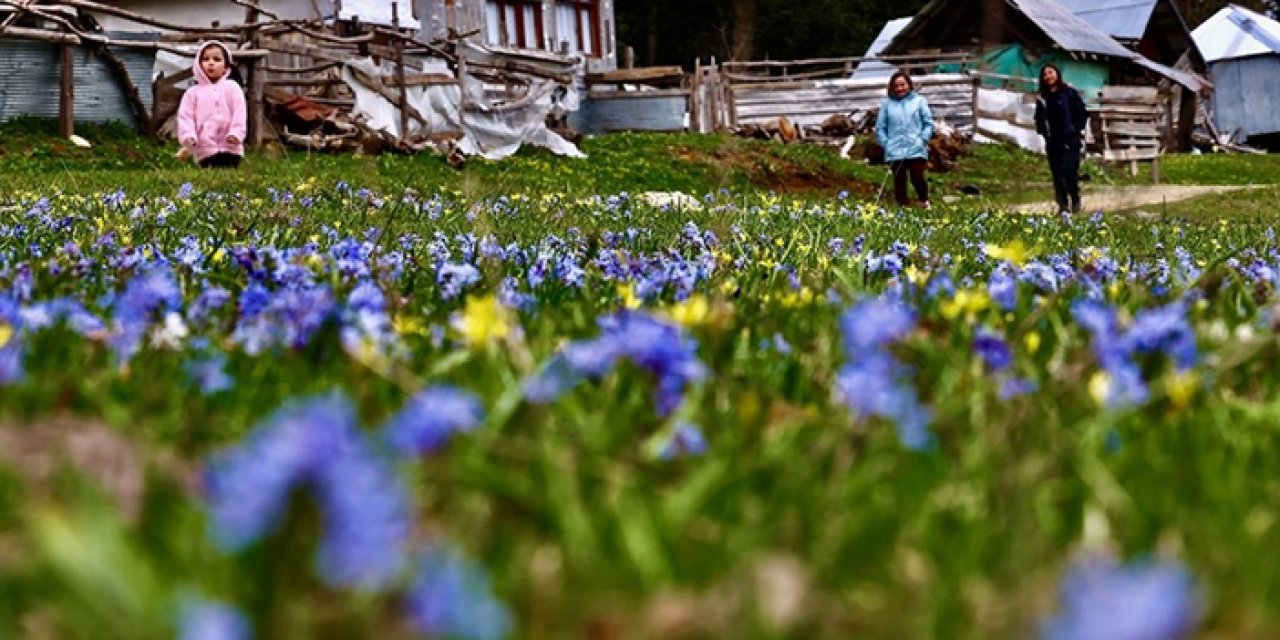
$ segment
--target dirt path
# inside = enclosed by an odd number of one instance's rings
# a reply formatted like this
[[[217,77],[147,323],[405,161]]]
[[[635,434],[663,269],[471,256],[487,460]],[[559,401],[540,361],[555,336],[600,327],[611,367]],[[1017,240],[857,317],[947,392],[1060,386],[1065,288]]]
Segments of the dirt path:
[[[1263,185],[1153,185],[1146,186],[1106,187],[1093,190],[1087,190],[1082,193],[1082,204],[1085,211],[1099,211],[1113,212],[1143,206],[1177,201],[1199,196],[1245,189],[1257,188]],[[1018,213],[1053,213],[1057,211],[1057,204],[1051,200],[1039,202],[1015,205],[1011,208]]]

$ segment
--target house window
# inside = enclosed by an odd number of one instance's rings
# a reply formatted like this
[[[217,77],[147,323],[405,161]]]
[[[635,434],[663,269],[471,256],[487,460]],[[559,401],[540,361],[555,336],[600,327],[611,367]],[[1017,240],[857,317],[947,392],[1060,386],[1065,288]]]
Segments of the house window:
[[[556,11],[557,49],[567,48],[569,52],[580,52],[593,57],[599,57],[602,51],[599,26],[599,0],[556,0]]]
[[[542,2],[534,0],[486,0],[486,39],[489,44],[522,48],[543,49],[544,31],[542,9]]]

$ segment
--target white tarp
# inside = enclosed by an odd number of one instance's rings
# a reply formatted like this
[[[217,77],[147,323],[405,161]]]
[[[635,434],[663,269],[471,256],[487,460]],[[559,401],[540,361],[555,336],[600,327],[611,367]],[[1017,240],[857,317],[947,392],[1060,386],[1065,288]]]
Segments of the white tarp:
[[[425,87],[410,87],[406,101],[427,120],[425,127],[417,118],[409,117],[409,136],[436,132],[461,131],[460,151],[467,155],[477,155],[492,160],[499,160],[514,154],[523,143],[544,147],[559,155],[582,158],[586,156],[574,145],[546,127],[546,117],[556,109],[576,110],[578,98],[575,89],[550,81],[533,84],[525,98],[513,105],[494,105],[485,96],[483,82],[470,76],[467,82],[467,103],[473,107],[461,112],[461,91],[457,85],[437,85]],[[355,94],[354,116],[362,118],[371,129],[384,131],[395,138],[401,136],[399,107],[357,79],[353,69],[358,69],[368,76],[390,75],[391,67],[389,62],[379,69],[370,58],[349,62],[343,69],[342,77]],[[424,62],[424,73],[451,73],[442,60],[431,59]]]
[[[1034,113],[1035,105],[1034,101],[1025,101],[1022,93],[980,87],[978,91],[978,102],[977,107],[980,113],[977,126],[981,130],[997,134],[998,140],[975,131],[974,141],[980,143],[1003,142],[1013,142],[1025,149],[1038,153],[1044,153],[1044,141],[1035,131]]]
[[[341,20],[349,20],[358,17],[361,22],[366,23],[386,25],[392,25],[392,2],[388,0],[342,0],[337,16]],[[398,1],[398,11],[399,27],[407,29],[420,29],[420,24],[412,14],[413,2]]]

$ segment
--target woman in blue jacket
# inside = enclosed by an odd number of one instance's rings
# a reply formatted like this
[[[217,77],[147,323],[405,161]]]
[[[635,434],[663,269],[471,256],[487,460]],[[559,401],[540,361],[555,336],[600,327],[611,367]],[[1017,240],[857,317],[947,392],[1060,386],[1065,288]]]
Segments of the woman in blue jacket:
[[[1081,159],[1082,139],[1088,116],[1087,110],[1080,93],[1062,80],[1061,73],[1057,65],[1047,64],[1041,69],[1039,91],[1036,103],[1035,118],[1037,132],[1045,139],[1045,149],[1053,178],[1055,197],[1061,211],[1078,212],[1082,208],[1078,182],[1078,173]]]
[[[908,206],[907,178],[909,177],[923,208],[930,209],[928,186],[924,176],[928,157],[928,144],[933,135],[934,125],[931,111],[925,98],[914,92],[914,81],[904,72],[900,71],[892,74],[887,89],[888,97],[882,101],[876,124],[877,137],[885,152],[885,159],[890,165],[894,178],[894,192],[897,203],[901,206]]]

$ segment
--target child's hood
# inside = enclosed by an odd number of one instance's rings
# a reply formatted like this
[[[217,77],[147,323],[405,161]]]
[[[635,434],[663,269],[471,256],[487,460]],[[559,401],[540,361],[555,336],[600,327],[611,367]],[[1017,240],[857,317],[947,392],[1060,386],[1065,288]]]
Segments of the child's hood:
[[[196,53],[193,64],[193,74],[198,84],[211,84],[211,81],[202,68],[200,61],[204,51],[210,47],[215,46],[221,47],[226,57],[226,64],[228,68],[228,73],[223,78],[229,77],[230,71],[233,61],[230,47],[216,40],[212,40],[204,43]]]

